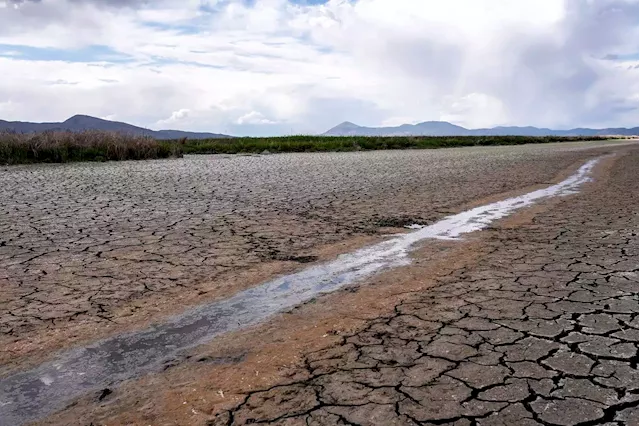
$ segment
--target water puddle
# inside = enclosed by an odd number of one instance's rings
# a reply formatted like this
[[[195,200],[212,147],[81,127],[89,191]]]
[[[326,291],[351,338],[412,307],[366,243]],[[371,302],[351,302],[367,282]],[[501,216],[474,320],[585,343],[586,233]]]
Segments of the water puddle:
[[[63,407],[74,399],[90,391],[96,391],[121,381],[161,369],[163,363],[185,350],[211,340],[220,334],[258,323],[277,313],[306,301],[321,293],[330,292],[380,271],[409,263],[409,253],[416,243],[428,239],[457,239],[463,234],[481,230],[494,221],[507,216],[515,210],[529,206],[542,199],[574,193],[581,184],[590,180],[589,174],[599,159],[593,159],[584,164],[576,173],[560,183],[516,197],[478,207],[443,219],[429,226],[413,227],[414,231],[396,236],[381,243],[339,256],[336,260],[269,281],[261,285],[241,292],[229,298],[193,309],[160,325],[99,341],[89,346],[66,351],[53,360],[31,370],[9,376],[0,381],[0,425],[16,425],[35,420]]]

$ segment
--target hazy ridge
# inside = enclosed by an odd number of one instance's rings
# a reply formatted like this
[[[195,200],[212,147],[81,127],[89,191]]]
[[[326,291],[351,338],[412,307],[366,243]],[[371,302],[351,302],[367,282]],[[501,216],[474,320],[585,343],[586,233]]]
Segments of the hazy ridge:
[[[372,127],[360,126],[350,122],[344,122],[326,131],[322,136],[603,136],[614,135],[635,136],[639,135],[639,128],[605,128],[601,129],[581,128],[562,130],[535,127],[501,126],[491,128],[469,129],[442,121],[427,121],[416,124],[404,124],[393,127]],[[84,115],[76,115],[62,122],[39,123],[31,122],[9,121],[0,120],[0,130],[8,130],[20,133],[35,133],[50,130],[67,130],[75,132],[89,130],[97,130],[112,131],[134,135],[144,135],[163,140],[184,138],[195,139],[229,138],[234,136],[205,132],[194,132],[175,130],[153,130],[121,122],[107,120]]]
[[[393,127],[371,127],[359,126],[350,122],[344,122],[324,133],[325,136],[591,136],[620,135],[631,136],[639,134],[639,128],[606,128],[602,129],[578,128],[567,130],[558,130],[528,126],[523,128],[515,126],[474,129],[469,129],[446,122],[440,121],[428,121],[413,125],[405,124]]]

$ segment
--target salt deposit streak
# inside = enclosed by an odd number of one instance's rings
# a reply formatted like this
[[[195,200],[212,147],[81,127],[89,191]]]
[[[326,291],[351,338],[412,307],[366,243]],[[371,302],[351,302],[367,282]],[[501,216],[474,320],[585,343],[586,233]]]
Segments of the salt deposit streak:
[[[15,425],[39,419],[60,408],[79,396],[158,369],[186,349],[208,341],[221,334],[261,322],[276,313],[299,304],[321,293],[330,292],[385,269],[409,263],[409,254],[418,242],[430,239],[456,239],[465,234],[483,229],[494,221],[505,217],[514,211],[546,198],[574,193],[580,185],[590,180],[589,175],[599,158],[586,162],[575,174],[560,183],[516,197],[475,208],[443,219],[436,223],[339,257],[334,261],[312,267],[301,272],[281,277],[239,293],[227,299],[198,307],[155,327],[99,341],[87,347],[74,349],[61,354],[53,361],[43,364],[32,370],[15,374],[0,381],[0,424]]]

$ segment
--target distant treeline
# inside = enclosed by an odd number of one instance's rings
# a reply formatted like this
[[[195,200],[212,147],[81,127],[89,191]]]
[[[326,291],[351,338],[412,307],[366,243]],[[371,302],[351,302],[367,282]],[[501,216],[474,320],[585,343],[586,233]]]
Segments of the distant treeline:
[[[11,132],[0,132],[0,164],[19,164],[44,162],[99,161],[132,160],[179,157],[185,154],[210,154],[312,152],[397,149],[421,149],[453,147],[503,145],[518,145],[522,144],[596,140],[607,139],[599,136],[575,137],[548,136],[544,137],[514,136],[461,136],[457,137],[407,136],[382,137],[350,136],[333,137],[327,136],[291,136],[256,138],[243,137],[239,138],[192,140],[156,140],[147,136],[138,136],[102,131],[69,132],[65,131],[46,131],[48,132],[26,134]]]

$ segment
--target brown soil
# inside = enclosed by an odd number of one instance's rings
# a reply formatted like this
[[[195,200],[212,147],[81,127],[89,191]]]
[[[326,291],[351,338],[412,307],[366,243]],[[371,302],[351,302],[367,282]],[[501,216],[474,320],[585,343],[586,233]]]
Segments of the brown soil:
[[[30,339],[19,339],[5,346],[0,353],[0,377],[18,368],[23,369],[41,362],[51,356],[51,352],[69,347],[70,343],[90,342],[100,338],[145,327],[165,317],[181,313],[185,308],[224,298],[244,289],[260,284],[275,276],[291,273],[307,267],[294,261],[272,261],[230,274],[226,274],[216,280],[202,282],[195,288],[177,294],[169,298],[162,292],[150,294],[143,300],[119,307],[113,311],[113,319],[104,323],[97,323],[92,320],[80,320],[69,323],[66,327],[53,327],[42,331]],[[339,254],[351,251],[363,246],[375,243],[380,240],[380,236],[369,235],[352,238],[338,243],[326,245],[314,250],[314,258],[320,262],[333,259]]]
[[[101,187],[101,179],[112,179],[98,168],[81,171],[77,176],[48,176],[67,169],[41,167],[27,175],[29,179],[41,172],[39,201],[53,197],[52,201],[32,203],[31,194],[23,193],[20,179],[6,175],[17,188],[12,198],[2,203],[11,215],[19,214],[28,224],[0,231],[9,241],[0,251],[0,285],[0,376],[41,362],[59,350],[148,325],[193,306],[223,298],[276,276],[305,268],[309,260],[323,261],[382,239],[386,233],[406,231],[395,226],[407,223],[429,223],[483,201],[496,199],[555,180],[569,173],[587,158],[620,149],[614,145],[580,150],[547,147],[537,152],[538,147],[518,147],[533,151],[515,155],[501,148],[490,152],[501,152],[478,166],[479,160],[467,160],[469,149],[450,155],[439,151],[437,162],[421,152],[387,162],[380,156],[381,166],[372,166],[368,159],[360,167],[371,170],[372,182],[333,174],[317,178],[346,188],[341,192],[304,185],[311,175],[299,180],[302,187],[282,188],[286,195],[272,203],[273,192],[252,188],[252,180],[237,188],[222,188],[226,198],[242,197],[245,192],[259,192],[243,201],[246,210],[209,219],[201,213],[213,205],[199,199],[186,201],[167,198],[166,202],[181,202],[175,206],[161,206],[154,197],[150,217],[158,213],[156,209],[167,208],[166,217],[146,221],[139,201],[158,188],[156,180],[137,182],[117,178],[112,187]],[[62,178],[69,179],[75,189],[82,181],[93,198],[82,199],[86,194],[67,193],[57,185]],[[157,180],[172,173],[153,168],[149,173]],[[340,173],[359,165],[348,159]],[[146,167],[139,164],[119,164],[100,167]],[[211,171],[208,167],[196,178],[209,179]],[[30,172],[30,168],[15,168],[13,173]],[[193,189],[188,186],[184,196],[193,197]],[[94,195],[105,190],[106,201]],[[188,178],[177,173],[177,184]],[[319,166],[322,171],[336,162],[333,156],[327,167]],[[375,154],[404,156],[403,152]],[[186,212],[179,211],[185,203],[189,206]],[[394,161],[403,161],[404,171]]]
[[[444,316],[459,310],[458,300],[452,297],[439,299],[434,307],[423,301],[430,289],[439,288],[434,294],[444,293],[448,284],[454,292],[466,287],[474,291],[476,283],[504,279],[506,289],[510,278],[526,276],[540,264],[542,270],[558,261],[553,251],[563,247],[550,243],[558,238],[575,257],[618,244],[635,259],[637,278],[637,226],[634,243],[612,240],[599,249],[595,235],[610,227],[613,232],[626,223],[621,216],[615,220],[616,209],[635,210],[637,224],[637,186],[634,191],[635,197],[619,192],[630,184],[628,179],[634,170],[637,176],[637,147],[617,148],[618,157],[607,159],[596,168],[595,182],[586,184],[580,195],[555,199],[518,213],[486,231],[474,234],[463,242],[431,242],[415,252],[412,265],[381,274],[356,286],[318,298],[257,327],[229,334],[201,347],[163,372],[123,384],[100,401],[98,395],[89,396],[47,420],[42,424],[70,424],[87,423],[115,425],[152,425],[226,424],[231,422],[230,413],[239,425],[244,418],[272,419],[284,415],[291,418],[291,424],[304,423],[314,419],[322,424],[334,424],[339,420],[367,424],[355,407],[344,413],[327,402],[318,406],[317,413],[304,407],[311,403],[304,392],[331,392],[327,384],[317,384],[323,375],[330,379],[356,360],[349,357],[355,340],[371,338],[371,324],[388,324],[409,306],[421,303]],[[550,392],[535,394],[525,405],[497,401],[489,410],[503,413],[510,406],[520,414],[507,418],[523,424],[540,417],[535,398],[552,398]],[[391,330],[385,357],[375,358],[388,367],[402,364],[402,349],[413,340],[397,333],[409,333],[405,327]],[[314,355],[329,347],[335,348],[337,356],[344,356],[338,364],[326,366],[315,361],[323,358]],[[588,315],[569,310],[560,312],[559,318],[566,315],[569,321],[588,322]],[[331,398],[355,398],[353,386],[342,385]],[[461,411],[450,415],[459,421],[476,418]],[[555,384],[561,394],[566,383],[562,371],[556,370],[561,380]],[[400,424],[413,424],[418,415],[414,412],[413,417],[398,418]],[[607,357],[588,354],[599,365],[605,365]],[[472,377],[460,379],[464,386],[476,387]],[[424,341],[434,341],[429,329],[423,329]],[[575,163],[557,178],[561,179],[578,167]],[[455,371],[470,367],[456,360]],[[466,333],[480,333],[474,327],[460,328]],[[557,413],[558,418],[544,418],[574,424]],[[619,252],[611,251],[606,259],[620,257]],[[609,412],[598,406],[594,416]],[[571,413],[576,421],[592,421]],[[632,406],[627,404],[618,406],[621,413]],[[614,387],[618,394],[627,392],[624,387]],[[556,351],[544,354],[555,361]],[[255,405],[250,398],[261,398],[262,403]],[[379,405],[372,405],[366,410],[374,413]],[[483,202],[491,201],[501,197],[486,197]],[[532,270],[525,262],[534,259]],[[585,216],[574,205],[576,199]],[[619,273],[612,267],[609,277]],[[436,316],[429,321],[445,321]],[[550,342],[561,338],[554,335]],[[304,408],[296,415],[298,406]],[[595,386],[603,385],[597,380]]]

